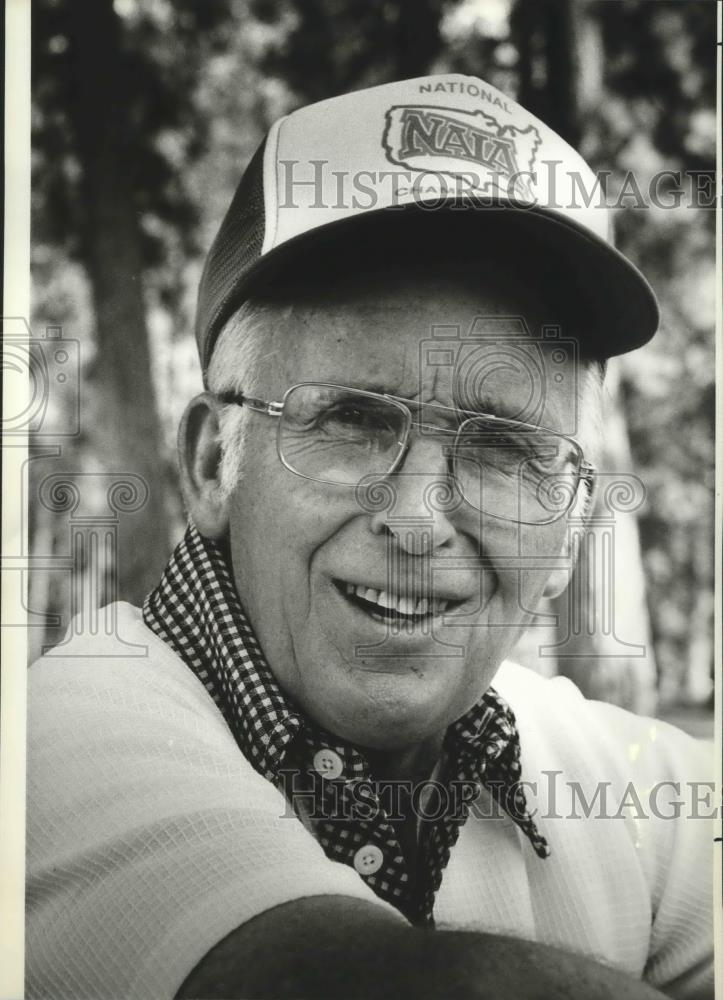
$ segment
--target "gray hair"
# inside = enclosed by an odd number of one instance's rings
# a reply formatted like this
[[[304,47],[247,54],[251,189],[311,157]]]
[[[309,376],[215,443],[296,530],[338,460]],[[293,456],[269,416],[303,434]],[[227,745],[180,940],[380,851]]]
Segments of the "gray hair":
[[[262,337],[265,308],[248,299],[231,317],[223,327],[214,346],[206,374],[206,384],[212,393],[248,391],[248,376],[259,363],[262,352]],[[227,403],[220,408],[218,439],[221,449],[220,487],[223,498],[228,500],[239,478],[246,430],[246,412],[243,407]]]
[[[263,335],[269,306],[248,299],[231,317],[220,332],[207,369],[206,380],[209,390],[214,393],[248,391],[250,378],[264,355]],[[601,456],[603,437],[605,364],[597,361],[583,362],[578,383],[578,426],[574,435],[581,444],[587,460],[597,466]],[[220,487],[223,498],[229,499],[239,479],[247,425],[247,410],[234,404],[221,406],[218,439],[221,449]]]

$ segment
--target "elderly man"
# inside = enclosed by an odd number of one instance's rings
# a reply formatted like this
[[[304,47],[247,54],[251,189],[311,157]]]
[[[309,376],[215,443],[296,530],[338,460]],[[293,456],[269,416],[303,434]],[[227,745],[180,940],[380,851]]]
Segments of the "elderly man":
[[[31,669],[28,924],[28,994],[51,997],[372,997],[398,995],[503,997],[703,997],[711,995],[710,836],[700,799],[682,802],[690,781],[706,782],[710,765],[705,748],[672,728],[586,699],[565,679],[548,680],[507,660],[542,599],[565,588],[594,494],[605,359],[644,344],[658,324],[655,300],[643,277],[612,247],[606,210],[581,194],[594,190],[594,174],[557,135],[505,96],[477,79],[449,75],[390,84],[307,107],[276,123],[246,171],[208,258],[199,296],[197,333],[206,390],[188,404],[179,433],[181,474],[190,527],[142,610],[121,605],[114,639],[80,635]]]

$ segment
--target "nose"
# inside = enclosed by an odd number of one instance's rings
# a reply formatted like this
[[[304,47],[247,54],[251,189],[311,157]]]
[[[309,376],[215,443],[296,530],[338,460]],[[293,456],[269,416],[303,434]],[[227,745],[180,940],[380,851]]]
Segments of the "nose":
[[[374,534],[387,534],[393,536],[400,548],[409,554],[418,555],[428,554],[449,544],[457,532],[450,515],[460,501],[451,473],[443,444],[431,437],[415,434],[410,440],[400,466],[386,481],[389,488],[387,503],[371,515],[371,529]]]

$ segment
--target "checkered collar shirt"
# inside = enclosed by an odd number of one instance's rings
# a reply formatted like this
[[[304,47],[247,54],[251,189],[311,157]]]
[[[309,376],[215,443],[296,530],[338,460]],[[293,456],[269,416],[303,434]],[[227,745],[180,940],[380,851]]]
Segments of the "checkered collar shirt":
[[[374,782],[368,761],[356,748],[311,722],[277,684],[241,606],[222,548],[189,525],[155,590],[147,598],[142,611],[146,625],[175,651],[205,686],[225,718],[242,753],[259,773],[285,793],[290,810],[310,829],[330,859],[352,866],[379,897],[391,903],[415,925],[433,926],[434,899],[453,848],[472,805],[485,786],[491,800],[517,824],[541,859],[549,855],[549,848],[530,817],[521,785],[520,743],[513,711],[491,687],[467,713],[448,728],[434,779],[413,788],[403,783]],[[404,817],[412,807],[420,818],[417,823],[417,842],[412,851],[402,849]]]

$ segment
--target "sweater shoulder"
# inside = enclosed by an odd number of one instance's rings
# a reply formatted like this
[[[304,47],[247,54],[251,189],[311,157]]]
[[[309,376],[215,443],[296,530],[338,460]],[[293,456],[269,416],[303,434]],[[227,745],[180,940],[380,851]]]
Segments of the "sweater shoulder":
[[[217,706],[200,680],[175,652],[146,626],[140,609],[123,601],[102,608],[97,617],[111,623],[113,627],[102,632],[81,631],[78,619],[72,622],[63,641],[30,666],[28,677],[28,724],[30,740],[45,727],[70,729],[75,721],[86,726],[93,717],[100,718],[115,714],[127,717],[154,716],[157,720],[193,717],[197,722],[193,729],[227,732],[227,727]]]

